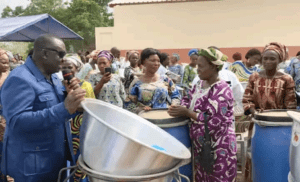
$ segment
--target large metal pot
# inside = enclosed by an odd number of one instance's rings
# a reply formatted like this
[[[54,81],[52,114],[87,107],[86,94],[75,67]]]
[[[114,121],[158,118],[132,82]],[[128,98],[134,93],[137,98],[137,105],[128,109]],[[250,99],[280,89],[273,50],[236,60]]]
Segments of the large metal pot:
[[[166,132],[155,125],[140,117],[133,113],[118,107],[96,99],[87,99],[81,103],[85,111],[84,114],[81,129],[80,139],[81,145],[80,144],[81,153],[86,164],[93,170],[103,173],[116,175],[135,176],[139,176],[158,173],[168,170],[172,168],[184,160],[189,159],[191,155],[190,151],[179,141]]]
[[[107,174],[101,173],[93,170],[88,167],[83,160],[81,156],[79,156],[78,161],[78,167],[83,173],[87,174],[88,177],[90,182],[105,182],[114,181],[131,182],[135,181],[138,182],[142,181],[147,182],[170,182],[174,181],[176,179],[177,181],[181,181],[180,179],[181,177],[185,179],[189,182],[189,178],[179,173],[178,170],[179,167],[185,164],[185,160],[177,165],[171,169],[170,170],[155,174],[140,176],[122,176]]]
[[[291,111],[287,111],[288,115],[293,119],[293,123],[292,130],[290,146],[289,151],[289,164],[290,168],[289,177],[289,182],[299,182],[300,180],[300,176],[299,172],[300,168],[300,127],[300,114],[299,112]]]

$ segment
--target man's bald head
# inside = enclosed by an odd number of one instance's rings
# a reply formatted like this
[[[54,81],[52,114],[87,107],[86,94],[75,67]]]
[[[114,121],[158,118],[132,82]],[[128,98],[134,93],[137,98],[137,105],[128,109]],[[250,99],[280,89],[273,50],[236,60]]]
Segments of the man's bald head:
[[[66,50],[64,42],[59,38],[53,35],[47,34],[39,36],[35,41],[34,44],[34,49],[32,57],[32,59],[45,76],[49,76],[54,73],[59,71],[60,67],[61,61],[66,53]]]
[[[50,44],[52,45],[55,41],[59,41],[63,42],[59,37],[49,34],[45,34],[40,36],[35,40],[34,45],[34,50],[35,50],[39,49],[44,48]]]
[[[113,48],[112,47],[110,51],[114,56],[115,58],[119,58],[120,56],[120,50],[118,48],[114,47]]]

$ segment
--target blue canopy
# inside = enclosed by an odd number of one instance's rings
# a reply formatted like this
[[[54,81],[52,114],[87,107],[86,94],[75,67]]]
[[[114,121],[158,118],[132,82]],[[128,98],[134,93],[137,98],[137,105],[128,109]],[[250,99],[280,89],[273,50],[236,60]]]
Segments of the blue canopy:
[[[43,34],[47,34],[47,33],[55,35],[63,39],[72,39],[83,40],[83,38],[67,27],[48,14],[39,14],[41,15],[26,16],[6,18],[0,18],[0,41],[10,41],[29,42],[33,42],[39,35]]]

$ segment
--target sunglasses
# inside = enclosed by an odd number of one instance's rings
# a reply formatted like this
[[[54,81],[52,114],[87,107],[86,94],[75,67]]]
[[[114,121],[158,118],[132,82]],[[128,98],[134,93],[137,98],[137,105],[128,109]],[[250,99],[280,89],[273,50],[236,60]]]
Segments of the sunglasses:
[[[47,50],[57,52],[57,53],[61,59],[62,58],[66,55],[66,52],[64,51],[58,51],[54,49],[48,48],[44,48],[42,49]]]

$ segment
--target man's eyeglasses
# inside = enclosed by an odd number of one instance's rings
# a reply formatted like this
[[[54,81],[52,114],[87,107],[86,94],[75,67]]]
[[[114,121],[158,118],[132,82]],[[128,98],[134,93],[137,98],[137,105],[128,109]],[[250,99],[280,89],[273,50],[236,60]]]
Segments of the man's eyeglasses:
[[[43,48],[44,50],[48,50],[52,51],[57,52],[57,53],[61,59],[62,58],[66,55],[66,52],[64,51],[58,51],[54,49],[48,48]]]

